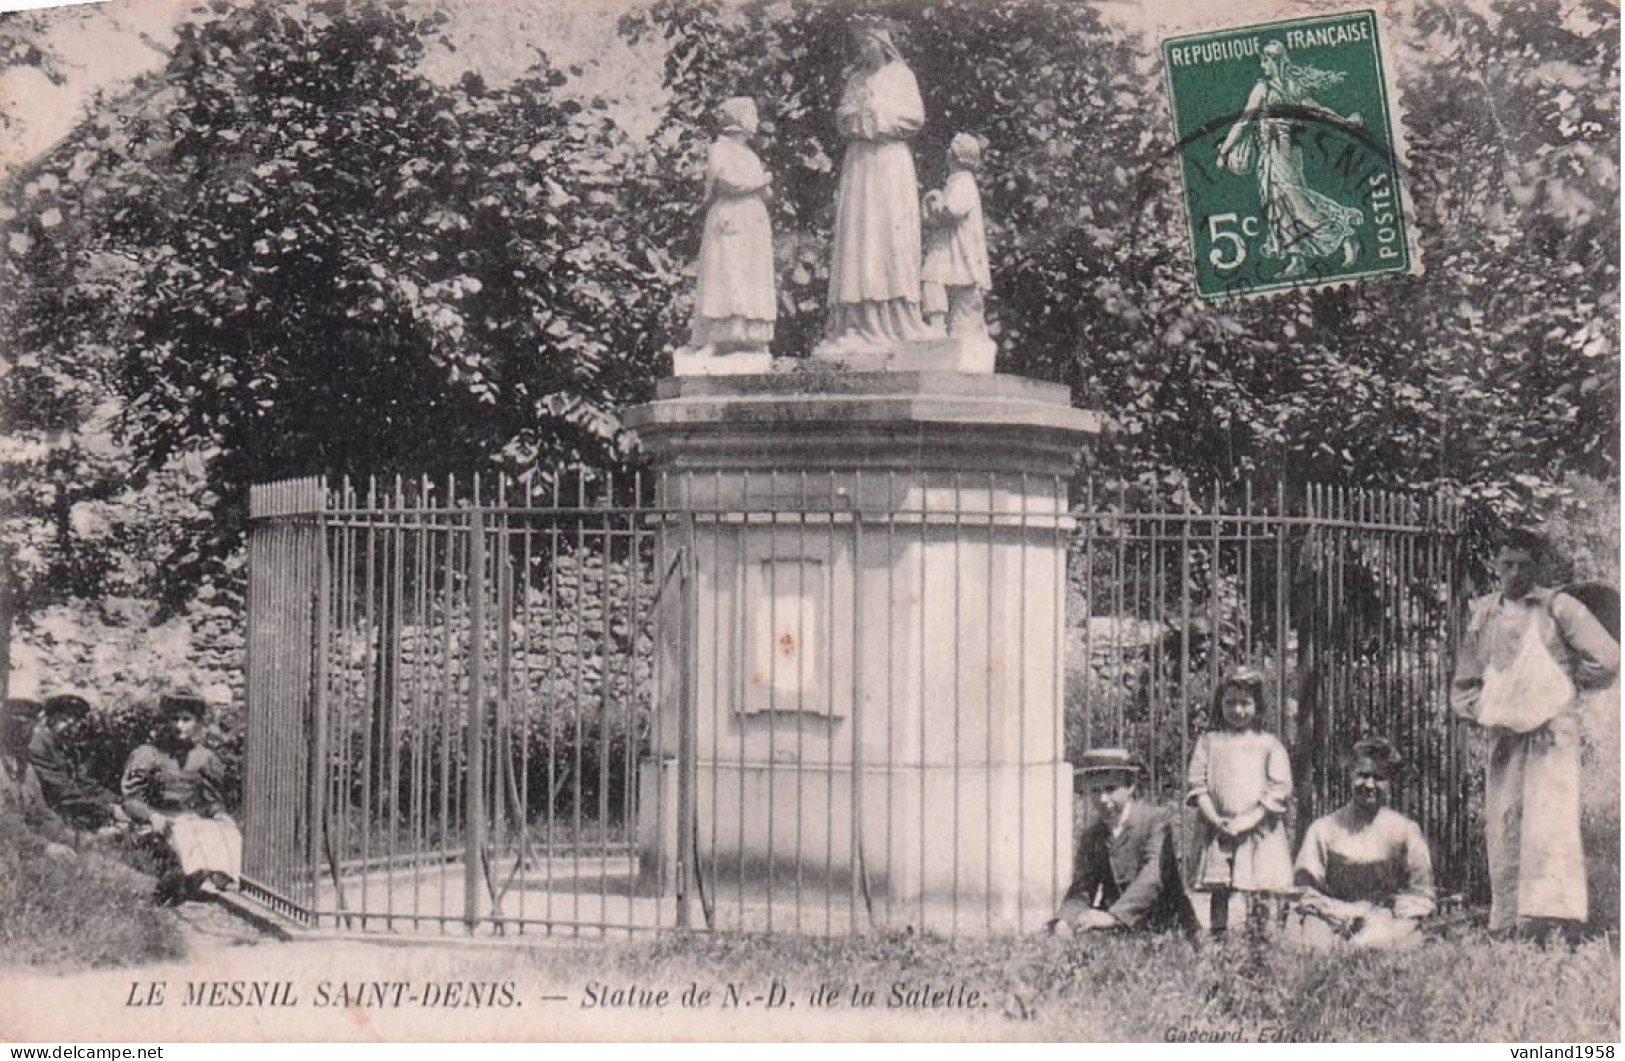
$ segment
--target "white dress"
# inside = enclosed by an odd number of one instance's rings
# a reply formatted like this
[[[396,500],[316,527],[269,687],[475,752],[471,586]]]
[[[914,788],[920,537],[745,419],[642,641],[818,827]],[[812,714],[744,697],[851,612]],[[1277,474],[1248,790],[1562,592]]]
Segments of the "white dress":
[[[1192,886],[1199,890],[1231,890],[1261,892],[1284,892],[1292,889],[1292,858],[1282,818],[1293,786],[1288,751],[1274,735],[1260,730],[1227,730],[1206,732],[1197,740],[1188,771],[1188,799],[1194,803],[1203,793],[1211,797],[1219,814],[1227,818],[1262,806],[1267,813],[1261,825],[1238,839],[1226,838],[1202,823],[1204,842]]]
[[[1485,786],[1486,835],[1492,894],[1490,926],[1493,930],[1511,929],[1524,917],[1585,921],[1589,911],[1580,823],[1580,746],[1577,726],[1557,727],[1555,721],[1526,732],[1504,727],[1487,728],[1491,743]],[[1496,686],[1498,674],[1526,664],[1525,648],[1531,634],[1572,681],[1566,688],[1575,701],[1560,706],[1562,716],[1578,708],[1577,692],[1605,686],[1619,670],[1619,646],[1579,600],[1539,588],[1519,600],[1494,593],[1473,602],[1453,681],[1452,702],[1458,713],[1481,721],[1485,694]]]

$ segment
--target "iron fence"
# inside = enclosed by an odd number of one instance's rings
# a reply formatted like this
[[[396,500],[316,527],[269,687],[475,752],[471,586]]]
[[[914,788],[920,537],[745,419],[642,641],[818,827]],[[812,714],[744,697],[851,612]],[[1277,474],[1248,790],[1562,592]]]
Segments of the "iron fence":
[[[255,487],[251,511],[245,876],[260,898],[309,923],[368,930],[599,934],[687,927],[839,934],[911,927],[959,935],[1032,924],[1059,900],[1084,807],[1073,807],[1068,763],[1089,746],[1124,744],[1147,762],[1152,793],[1176,798],[1218,674],[1246,662],[1270,674],[1269,725],[1293,751],[1296,831],[1346,796],[1338,759],[1356,737],[1381,732],[1395,739],[1413,768],[1396,801],[1424,825],[1446,888],[1475,884],[1472,772],[1443,717],[1460,595],[1460,515],[1446,502],[1334,490],[1154,500],[1033,475],[832,471],[725,478],[681,471],[626,479],[563,471],[515,481],[338,483],[306,479]]]
[[[1404,758],[1393,798],[1400,809],[1418,820],[1429,837],[1443,887],[1476,895],[1484,887],[1474,823],[1481,813],[1481,785],[1460,730],[1448,722],[1448,691],[1458,623],[1466,599],[1460,510],[1451,502],[1379,492],[1310,487],[1293,499],[1281,488],[1262,498],[1245,488],[1239,497],[1184,498],[1182,504],[1138,504],[1124,489],[1104,498],[1086,488],[1071,558],[1068,681],[1068,755],[1100,743],[1128,746],[1147,761],[1151,789],[1176,799],[1182,792],[1191,749],[1200,731],[1214,724],[1211,697],[1224,670],[1250,664],[1268,678],[1264,725],[1283,739],[1291,754],[1296,795],[1288,823],[1294,835],[1348,798],[1343,762],[1358,738],[1381,735],[1392,739]]]

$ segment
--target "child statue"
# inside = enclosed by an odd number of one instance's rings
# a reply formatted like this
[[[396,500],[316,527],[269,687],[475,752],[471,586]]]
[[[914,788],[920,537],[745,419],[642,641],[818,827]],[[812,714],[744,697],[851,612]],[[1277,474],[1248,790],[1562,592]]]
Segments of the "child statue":
[[[733,367],[721,371],[768,371],[768,345],[774,335],[776,305],[771,228],[767,208],[772,179],[746,141],[758,130],[759,118],[753,99],[734,96],[718,108],[718,135],[708,154],[704,199],[706,213],[699,258],[690,350],[679,352],[677,374],[718,372],[714,355],[750,353],[757,356],[733,359]]]
[[[942,189],[928,193],[921,204],[926,241],[922,271],[922,305],[927,321],[940,326],[945,320],[948,334],[959,342],[970,362],[984,361],[991,372],[994,347],[985,325],[984,296],[991,286],[982,208],[975,176],[980,167],[983,147],[978,137],[962,132],[953,137],[948,150],[949,175]]]

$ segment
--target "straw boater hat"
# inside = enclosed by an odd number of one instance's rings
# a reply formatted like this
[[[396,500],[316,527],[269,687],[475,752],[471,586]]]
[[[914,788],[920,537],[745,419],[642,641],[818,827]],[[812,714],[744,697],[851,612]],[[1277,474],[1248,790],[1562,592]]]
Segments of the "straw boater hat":
[[[1114,748],[1100,748],[1085,752],[1077,765],[1076,774],[1079,785],[1086,785],[1091,781],[1121,778],[1123,783],[1134,784],[1138,782],[1143,768],[1126,749]]]
[[[43,710],[43,704],[36,700],[28,698],[5,698],[3,706],[4,717],[9,720],[21,721],[25,720],[31,723],[39,717]]]

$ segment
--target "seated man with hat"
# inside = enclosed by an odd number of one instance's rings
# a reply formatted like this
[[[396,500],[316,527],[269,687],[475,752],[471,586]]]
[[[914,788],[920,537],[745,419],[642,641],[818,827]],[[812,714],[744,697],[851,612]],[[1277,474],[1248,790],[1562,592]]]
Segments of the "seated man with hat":
[[[1099,816],[1079,837],[1073,882],[1048,927],[1053,934],[1069,935],[1076,930],[1135,929],[1196,931],[1197,923],[1180,875],[1175,830],[1179,812],[1136,799],[1142,769],[1124,749],[1096,749],[1085,754],[1078,768],[1077,779]]]
[[[45,699],[39,720],[34,726],[28,742],[27,760],[45,803],[61,820],[75,829],[93,831],[111,825],[117,816],[118,796],[88,777],[69,747],[68,731],[90,714],[90,704],[81,696],[60,693]]]
[[[224,768],[219,758],[200,742],[207,709],[203,699],[189,694],[170,694],[160,700],[162,722],[152,741],[136,748],[128,758],[123,777],[124,808],[132,819],[150,826],[154,834],[166,838],[171,858],[160,878],[157,896],[159,903],[176,905],[195,893],[206,880],[225,887],[235,885],[241,871],[242,834],[227,813],[221,790]]]

